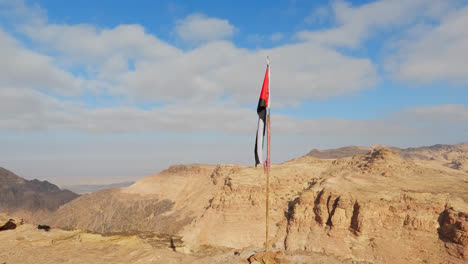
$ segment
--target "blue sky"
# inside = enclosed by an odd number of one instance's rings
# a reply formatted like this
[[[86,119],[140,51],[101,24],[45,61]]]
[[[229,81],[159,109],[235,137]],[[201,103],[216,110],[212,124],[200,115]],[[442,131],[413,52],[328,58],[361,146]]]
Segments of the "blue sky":
[[[147,31],[160,37],[171,43],[176,44],[172,31],[174,22],[193,13],[202,13],[209,17],[214,17],[226,19],[238,28],[240,34],[234,37],[234,42],[238,45],[256,47],[245,38],[250,34],[270,35],[277,32],[294,33],[290,30],[296,31],[302,29],[310,28],[311,25],[304,21],[304,17],[308,16],[313,9],[327,4],[327,2],[313,1],[277,1],[273,4],[269,1],[237,1],[233,2],[207,1],[192,2],[188,1],[139,1],[135,3],[124,1],[83,1],[71,3],[60,1],[44,1],[39,3],[47,12],[51,22],[73,24],[87,23],[97,25],[101,27],[113,27],[123,24],[139,24],[144,25]],[[263,43],[263,44],[271,47],[272,43]],[[320,23],[320,27],[325,26],[324,23]],[[362,4],[366,1],[358,1]]]
[[[60,184],[106,182],[134,179],[155,173],[173,163],[237,163],[248,165],[253,164],[253,144],[256,126],[256,106],[265,68],[265,56],[272,57],[272,96],[273,162],[280,162],[302,155],[314,148],[332,148],[350,145],[386,144],[401,147],[463,142],[468,140],[468,45],[468,1],[409,0],[351,1],[177,1],[20,1],[0,0],[0,99],[0,144],[4,147],[0,157],[0,166],[13,170],[27,178],[47,179]]]

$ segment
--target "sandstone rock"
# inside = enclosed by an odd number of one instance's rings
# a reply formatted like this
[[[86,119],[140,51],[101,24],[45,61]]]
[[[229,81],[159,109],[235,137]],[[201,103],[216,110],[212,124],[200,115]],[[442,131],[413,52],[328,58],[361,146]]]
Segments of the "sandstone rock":
[[[269,251],[265,251],[267,252],[259,252],[254,254],[248,258],[249,263],[254,264],[258,263],[261,264],[279,264],[280,260],[284,258],[284,252],[280,251],[275,252]],[[284,263],[286,262],[282,262],[280,263]]]
[[[37,230],[35,226],[26,224],[7,232],[0,232],[0,263],[43,264],[79,263],[107,264],[114,263],[127,263],[144,264],[148,263],[159,264],[203,264],[207,263],[220,264],[230,264],[249,263],[247,259],[253,252],[249,249],[237,250],[235,255],[233,250],[220,247],[205,247],[202,251],[181,253],[161,244],[154,244],[152,239],[159,239],[148,233],[136,235],[122,235],[104,236],[76,230],[72,231],[66,231],[56,228],[52,229],[47,233]],[[287,256],[294,259],[294,263],[312,264],[325,263],[337,264],[342,263],[334,258],[325,255],[312,253],[304,254],[297,253],[292,256]],[[285,258],[281,259],[276,258],[277,263],[290,263]],[[0,219],[3,219],[1,213]]]
[[[467,214],[468,210],[468,173],[445,166],[449,159],[460,157],[460,147],[452,148],[440,147],[407,151],[376,148],[364,155],[334,159],[321,159],[309,156],[302,157],[271,167],[269,234],[272,247],[302,254],[324,253],[344,261],[379,263],[462,263],[466,259],[465,226],[463,218],[455,215],[439,219],[442,213],[452,206],[457,213]],[[126,188],[106,190],[83,196],[61,207],[52,222],[56,226],[72,229],[77,228],[103,233],[126,232],[133,234],[140,232],[161,232],[181,239],[181,248],[197,253],[205,247],[223,247],[240,249],[248,247],[262,247],[265,240],[265,177],[262,168],[247,167],[232,165],[203,165],[195,164],[174,166],[158,174],[145,178]]]
[[[463,259],[468,260],[468,213],[459,212],[454,210],[452,208],[448,208],[441,213],[438,220],[440,224],[440,228],[438,229],[439,235],[442,241],[446,242],[446,247],[449,254],[457,257]]]
[[[468,158],[464,156],[463,157],[459,157],[455,159],[454,159],[448,163],[444,164],[446,166],[457,170],[461,170],[467,172],[468,172]]]

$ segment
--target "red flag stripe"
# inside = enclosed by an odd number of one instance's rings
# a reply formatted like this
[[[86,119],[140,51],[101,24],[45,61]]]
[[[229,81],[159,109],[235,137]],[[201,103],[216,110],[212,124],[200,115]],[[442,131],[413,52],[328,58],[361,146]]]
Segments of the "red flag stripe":
[[[264,99],[265,101],[265,105],[268,109],[269,105],[269,67],[267,64],[267,67],[264,80],[262,87],[261,93],[260,95],[260,99]]]

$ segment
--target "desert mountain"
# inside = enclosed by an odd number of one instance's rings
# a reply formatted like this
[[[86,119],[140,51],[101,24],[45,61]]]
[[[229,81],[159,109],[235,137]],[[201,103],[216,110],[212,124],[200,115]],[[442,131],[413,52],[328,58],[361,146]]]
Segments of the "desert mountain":
[[[70,203],[63,206],[55,215],[52,224],[68,229],[82,229],[105,234],[112,233],[143,231],[150,231],[179,234],[183,228],[202,215],[206,209],[208,202],[223,185],[214,185],[210,176],[216,167],[212,165],[174,165],[160,173],[140,180],[126,188],[112,188],[99,191],[89,194],[84,194]]]
[[[368,152],[372,149],[368,147],[354,146],[350,146],[348,147],[344,147],[336,149],[330,149],[322,150],[314,149],[307,154],[306,155],[306,156],[317,157],[315,158],[326,159],[334,159],[354,156],[355,155],[363,155],[368,153]]]
[[[36,179],[32,180],[27,180],[16,175],[12,172],[6,169],[0,167],[0,211],[18,214],[26,216],[31,215],[39,215],[39,214],[57,210],[62,205],[78,197],[78,195],[68,190],[60,190],[57,186],[46,181],[40,181]]]
[[[330,149],[322,150],[314,149],[305,155],[322,159],[333,159],[349,157],[356,155],[363,155],[368,153],[373,149],[388,148],[397,151],[403,157],[417,161],[429,160],[444,166],[461,170],[468,171],[468,143],[460,143],[462,144],[449,145],[439,144],[431,146],[425,147],[406,148],[404,149],[383,145],[374,145],[370,147],[356,146],[351,146],[334,149]]]
[[[468,172],[468,143],[460,143],[462,144],[450,145],[444,145],[440,144],[428,147],[410,148],[405,149],[400,151],[400,154],[404,157],[410,158],[414,160],[429,161],[434,164],[443,165],[443,166],[466,172]]]
[[[340,158],[319,158],[308,155],[272,167],[270,191],[270,240],[273,247],[291,252],[320,252],[346,260],[386,263],[462,263],[468,260],[468,173],[464,169],[467,143],[443,147],[437,146],[402,150],[376,147],[363,154]],[[144,231],[166,233],[182,240],[187,250],[196,250],[208,245],[213,245],[232,248],[262,247],[265,237],[265,179],[262,168],[233,165],[205,165],[193,164],[172,166],[162,172],[145,178],[126,188],[115,188],[84,195],[62,206],[48,222],[53,225],[67,229],[79,229],[102,233],[136,233]],[[461,166],[448,166],[459,162]]]

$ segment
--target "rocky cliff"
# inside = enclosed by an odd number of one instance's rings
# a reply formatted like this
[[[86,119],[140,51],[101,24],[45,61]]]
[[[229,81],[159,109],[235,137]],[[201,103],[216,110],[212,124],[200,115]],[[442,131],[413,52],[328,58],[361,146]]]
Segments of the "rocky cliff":
[[[386,263],[410,262],[435,263],[462,262],[468,256],[466,218],[468,196],[467,175],[463,174],[419,166],[412,162],[401,158],[396,151],[383,149],[373,151],[367,155],[333,161],[334,166],[323,174],[320,183],[299,196],[290,210],[285,247],[289,250],[307,250],[347,256],[351,258],[373,262]]]
[[[464,157],[466,144],[455,145],[455,152],[446,149],[430,150],[425,149],[408,151],[407,155],[396,149],[371,148],[369,153],[336,159],[305,156],[272,167],[270,186],[270,210],[269,227],[271,246],[290,252],[318,252],[335,256],[343,260],[364,261],[380,263],[462,263],[468,260],[467,230],[468,196],[468,173],[463,169],[447,166],[450,162]],[[265,240],[265,178],[262,168],[246,167],[235,165],[177,165],[160,173],[143,179],[126,188],[107,190],[85,195],[61,207],[54,219],[50,219],[52,224],[69,229],[79,228],[95,232],[152,231],[169,233],[182,239],[189,250],[196,250],[205,245],[214,245],[241,249],[249,246],[262,247]]]
[[[126,188],[111,188],[84,195],[61,207],[54,216],[46,221],[66,229],[83,229],[101,233],[134,233],[138,231],[152,231],[173,234],[179,234],[183,227],[187,225],[200,216],[208,205],[210,199],[217,190],[217,186],[212,183],[210,176],[216,166],[204,165],[175,165],[155,175],[147,177]]]

